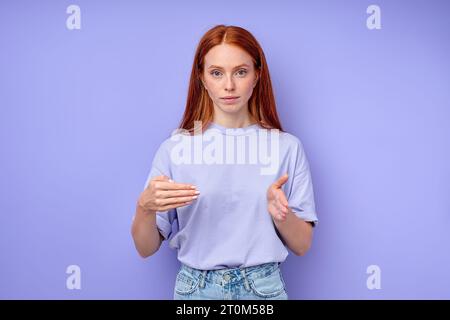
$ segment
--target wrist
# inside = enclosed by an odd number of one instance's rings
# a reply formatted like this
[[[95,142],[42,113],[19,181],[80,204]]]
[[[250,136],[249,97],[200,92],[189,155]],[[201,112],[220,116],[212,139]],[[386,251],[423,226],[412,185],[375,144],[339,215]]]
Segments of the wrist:
[[[152,210],[145,209],[142,205],[138,202],[136,207],[137,215],[144,216],[148,216],[154,214],[156,214],[156,211]]]

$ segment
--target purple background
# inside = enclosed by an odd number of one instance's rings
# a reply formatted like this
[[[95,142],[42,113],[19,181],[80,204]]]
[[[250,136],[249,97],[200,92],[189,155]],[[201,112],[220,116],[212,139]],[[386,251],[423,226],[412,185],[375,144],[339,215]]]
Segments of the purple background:
[[[103,1],[2,1],[0,5],[0,104],[1,108],[0,249],[0,299],[171,299],[179,263],[166,241],[158,253],[146,260],[139,258],[129,232],[136,201],[144,185],[157,147],[177,126],[183,113],[193,56],[200,37],[212,26],[222,23],[242,26],[254,34],[264,49],[272,77],[279,114],[284,128],[302,140],[310,162],[320,223],[315,231],[313,246],[306,256],[298,257],[291,253],[282,267],[290,299],[450,299],[450,181],[450,80],[450,3],[446,1],[198,1]],[[372,4],[380,5],[382,30],[368,30],[366,8]],[[66,9],[71,3],[81,7],[81,30],[68,30]],[[68,290],[66,268],[73,263],[81,268],[81,290]],[[366,285],[368,265],[381,267],[381,290],[369,290]]]

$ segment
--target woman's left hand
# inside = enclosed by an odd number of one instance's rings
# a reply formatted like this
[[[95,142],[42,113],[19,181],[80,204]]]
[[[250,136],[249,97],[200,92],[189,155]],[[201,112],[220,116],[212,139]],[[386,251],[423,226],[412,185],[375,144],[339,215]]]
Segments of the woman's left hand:
[[[267,192],[268,210],[274,220],[280,221],[284,221],[288,212],[288,202],[284,193],[280,186],[287,182],[288,178],[288,174],[286,174],[281,177],[269,187]]]

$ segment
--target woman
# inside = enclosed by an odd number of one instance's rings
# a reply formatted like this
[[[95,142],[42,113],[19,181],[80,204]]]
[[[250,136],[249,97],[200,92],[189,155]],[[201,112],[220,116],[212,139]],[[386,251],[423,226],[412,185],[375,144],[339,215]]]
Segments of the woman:
[[[145,187],[138,200],[132,233],[137,250],[142,257],[148,257],[158,250],[162,241],[170,238],[170,247],[178,250],[178,260],[182,263],[175,282],[174,299],[289,299],[279,266],[288,256],[287,247],[297,255],[304,255],[311,245],[313,227],[317,222],[309,164],[300,139],[282,130],[278,117],[268,68],[263,51],[255,38],[245,28],[219,25],[206,32],[198,45],[192,70],[185,112],[179,129],[161,144],[155,155]],[[178,230],[173,233],[173,224]]]

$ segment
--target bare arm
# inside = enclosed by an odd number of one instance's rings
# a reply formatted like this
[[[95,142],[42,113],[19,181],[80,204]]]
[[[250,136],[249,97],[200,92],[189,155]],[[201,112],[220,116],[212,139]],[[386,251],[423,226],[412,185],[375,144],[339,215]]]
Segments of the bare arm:
[[[131,232],[137,251],[144,258],[149,257],[159,250],[161,244],[164,239],[157,228],[156,219],[156,211],[164,212],[176,208],[190,204],[195,199],[199,193],[194,185],[176,183],[165,176],[157,176],[152,179],[147,187],[141,194],[137,203],[135,217],[132,225]]]
[[[286,173],[270,186],[267,192],[268,210],[274,222],[275,226],[286,244],[296,255],[303,256],[310,249],[313,235],[313,228],[312,224],[303,220],[296,215],[289,206],[285,195],[281,187],[288,180],[288,176]]]
[[[311,246],[313,233],[313,228],[311,224],[303,220],[295,215],[290,208],[289,208],[284,220],[281,221],[274,218],[273,220],[275,225],[282,236],[287,245],[296,255],[301,256],[305,255]]]
[[[150,256],[158,251],[164,238],[163,237],[158,230],[156,224],[156,211],[151,211],[149,212],[144,210],[138,203],[136,207],[136,211],[134,220],[132,226],[132,234],[135,246],[137,250],[141,257],[145,258]]]

